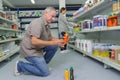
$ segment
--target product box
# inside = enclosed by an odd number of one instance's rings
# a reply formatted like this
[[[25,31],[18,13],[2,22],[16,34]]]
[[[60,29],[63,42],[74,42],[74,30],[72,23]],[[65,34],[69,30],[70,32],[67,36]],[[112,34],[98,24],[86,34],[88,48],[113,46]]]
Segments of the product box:
[[[0,11],[0,17],[6,18],[5,17],[5,12],[1,10]]]
[[[119,11],[120,9],[120,2],[117,2],[117,6],[118,10],[116,11]]]
[[[120,64],[120,49],[116,49],[118,50],[115,50],[116,54],[116,59],[115,59],[118,64]]]
[[[82,24],[82,30],[88,30],[92,29],[93,25],[93,21],[91,20],[84,20]]]
[[[117,2],[113,4],[112,7],[112,11],[115,12],[120,10],[120,2]]]
[[[112,11],[115,12],[118,10],[117,4],[119,3],[114,3],[112,6]]]
[[[110,49],[114,51],[115,57],[115,61],[116,63],[120,64],[120,46],[111,46]]]
[[[6,12],[6,19],[11,20],[12,20],[12,13],[10,12]]]
[[[107,22],[107,26],[110,27],[114,27],[118,26],[118,19],[117,15],[113,16],[108,17]]]

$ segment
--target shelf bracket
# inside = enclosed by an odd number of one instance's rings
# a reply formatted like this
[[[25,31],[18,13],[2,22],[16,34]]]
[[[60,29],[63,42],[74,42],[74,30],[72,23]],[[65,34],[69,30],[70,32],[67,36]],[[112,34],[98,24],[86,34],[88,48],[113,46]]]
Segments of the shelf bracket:
[[[110,66],[106,64],[104,64],[104,68],[106,69],[110,68]]]

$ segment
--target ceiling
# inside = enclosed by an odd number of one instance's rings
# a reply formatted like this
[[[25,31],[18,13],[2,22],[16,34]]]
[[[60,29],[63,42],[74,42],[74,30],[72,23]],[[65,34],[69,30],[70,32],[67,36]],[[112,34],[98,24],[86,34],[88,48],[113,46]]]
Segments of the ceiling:
[[[30,0],[3,0],[3,2],[4,6],[8,6],[12,8],[36,8],[49,6],[53,6],[58,7],[59,5],[59,0],[35,0],[35,4],[32,4]],[[80,6],[80,5],[85,3],[86,0],[66,0],[66,6]]]

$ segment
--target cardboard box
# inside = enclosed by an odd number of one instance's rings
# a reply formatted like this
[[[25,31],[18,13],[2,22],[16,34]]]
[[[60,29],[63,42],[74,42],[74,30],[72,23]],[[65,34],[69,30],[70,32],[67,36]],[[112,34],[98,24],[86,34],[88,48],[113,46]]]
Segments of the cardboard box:
[[[116,49],[118,50],[115,50],[116,58],[115,59],[118,64],[120,64],[120,49]]]
[[[112,11],[115,12],[120,10],[120,2],[117,2],[113,4],[112,7]]]
[[[117,8],[118,3],[114,3],[112,6],[112,11],[115,12],[118,10],[118,6]]]
[[[117,11],[119,11],[120,9],[120,2],[117,2]]]

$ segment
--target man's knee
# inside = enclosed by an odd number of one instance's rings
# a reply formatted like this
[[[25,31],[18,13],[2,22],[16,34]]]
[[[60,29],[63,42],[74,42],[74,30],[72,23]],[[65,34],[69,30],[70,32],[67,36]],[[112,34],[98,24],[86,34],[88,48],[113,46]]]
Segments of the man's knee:
[[[44,77],[49,75],[51,73],[49,71],[45,71],[41,74],[39,74],[39,76],[43,76]]]
[[[51,49],[56,50],[58,49],[58,46],[51,46]]]

